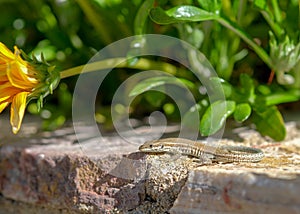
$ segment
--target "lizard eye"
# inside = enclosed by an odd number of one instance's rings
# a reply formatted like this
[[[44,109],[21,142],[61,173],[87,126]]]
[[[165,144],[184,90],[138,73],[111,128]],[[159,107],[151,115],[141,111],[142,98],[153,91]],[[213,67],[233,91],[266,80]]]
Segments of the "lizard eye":
[[[148,146],[151,148],[154,146],[151,144]]]

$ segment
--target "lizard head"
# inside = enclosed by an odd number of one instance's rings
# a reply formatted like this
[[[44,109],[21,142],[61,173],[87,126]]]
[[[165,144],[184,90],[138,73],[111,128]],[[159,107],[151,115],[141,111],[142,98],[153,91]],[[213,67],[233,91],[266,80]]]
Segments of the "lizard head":
[[[166,150],[165,145],[160,141],[162,140],[156,140],[154,141],[150,141],[145,143],[139,147],[139,149],[141,152],[152,153],[159,153],[166,152]]]
[[[158,153],[171,152],[174,150],[174,146],[176,146],[179,142],[183,140],[179,138],[163,138],[165,139],[161,139],[147,142],[140,146],[139,149],[140,151],[148,153]]]

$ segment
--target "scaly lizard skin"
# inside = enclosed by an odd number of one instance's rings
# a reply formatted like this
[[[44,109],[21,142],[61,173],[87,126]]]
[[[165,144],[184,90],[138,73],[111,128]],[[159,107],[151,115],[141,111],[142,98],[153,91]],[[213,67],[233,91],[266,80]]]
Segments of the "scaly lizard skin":
[[[260,149],[242,146],[232,146],[228,145],[212,146],[196,141],[180,138],[166,138],[153,141],[147,142],[140,146],[139,149],[141,152],[150,153],[163,153],[180,154],[195,157],[199,159],[208,158],[216,162],[258,162],[264,157],[264,153]]]

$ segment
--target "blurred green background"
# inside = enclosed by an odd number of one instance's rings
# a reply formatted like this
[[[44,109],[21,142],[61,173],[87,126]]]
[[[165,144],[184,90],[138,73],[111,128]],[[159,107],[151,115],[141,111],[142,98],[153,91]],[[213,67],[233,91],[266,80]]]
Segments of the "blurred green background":
[[[300,67],[299,58],[300,54],[299,35],[300,20],[299,11],[299,1],[295,0],[287,1],[242,0],[238,1],[223,0],[207,1],[176,0],[172,1],[162,0],[158,1],[150,0],[145,1],[137,0],[49,0],[45,1],[25,0],[0,0],[0,41],[12,50],[15,44],[28,54],[33,54],[37,56],[42,52],[49,63],[55,65],[58,70],[62,70],[87,63],[96,52],[107,45],[123,38],[137,34],[145,33],[166,34],[185,40],[203,52],[215,69],[220,77],[237,90],[249,90],[244,88],[242,73],[250,77],[248,83],[253,85],[253,90],[258,88],[257,96],[274,94],[278,95],[273,105],[289,102],[294,102],[300,99],[299,91],[300,85]],[[39,113],[33,103],[28,106],[29,112],[41,115],[44,120],[43,128],[51,130],[61,126],[71,115],[72,93],[77,77],[63,79],[53,95],[47,97],[43,110]],[[170,119],[179,119],[175,106],[169,99],[151,92],[133,104],[132,114],[138,117],[143,117],[149,112],[159,109],[165,112]],[[105,91],[105,97],[99,97],[98,104],[102,106],[96,113],[98,122],[105,122],[109,125],[110,102],[116,88],[136,70],[120,69],[108,76],[103,86]],[[188,15],[194,14],[200,10],[209,13],[205,18],[212,14],[222,18],[208,21],[176,18],[176,8],[183,5],[194,6]],[[233,30],[240,29],[248,35],[256,45],[265,51],[270,60],[269,65],[253,50],[251,46]],[[295,57],[293,66],[276,71],[270,63],[278,62],[285,66],[286,58]],[[197,92],[196,78],[187,71],[183,71],[179,75],[194,83]],[[220,23],[223,19],[233,24],[231,29]],[[259,104],[252,102],[249,97],[249,105],[255,110]],[[287,84],[285,81],[292,78],[294,82]],[[200,102],[205,98],[195,95]],[[284,72],[290,72],[288,78]],[[163,22],[170,19],[170,24]],[[242,100],[234,100],[238,104]],[[272,78],[273,73],[278,78]],[[286,96],[292,94],[292,99]],[[295,51],[291,54],[288,50]]]
[[[17,46],[30,56],[32,54],[39,56],[42,51],[46,60],[51,64],[56,65],[57,70],[62,70],[87,63],[94,54],[99,50],[109,44],[120,39],[133,35],[133,24],[135,16],[142,1],[138,0],[130,1],[111,0],[107,1],[99,0],[100,1],[80,0],[76,1],[60,0],[41,1],[29,0],[24,1],[20,0],[0,0],[0,41],[4,43],[9,49],[13,50],[13,45]],[[77,78],[76,76],[62,80],[57,90],[56,89],[53,96],[47,96],[43,111],[39,113],[45,119],[44,124],[44,129],[53,129],[63,124],[65,120],[71,116],[71,95]],[[106,83],[107,97],[112,96],[114,90],[122,80],[116,75],[109,80],[115,80]],[[28,108],[29,112],[38,114],[34,102]]]

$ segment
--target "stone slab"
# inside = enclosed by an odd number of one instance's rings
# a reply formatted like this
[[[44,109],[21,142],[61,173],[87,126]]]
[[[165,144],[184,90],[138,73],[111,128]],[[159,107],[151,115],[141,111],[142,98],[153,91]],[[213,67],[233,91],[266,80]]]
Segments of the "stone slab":
[[[88,127],[82,127],[82,134],[76,136],[72,127],[66,128],[52,132],[37,132],[35,123],[25,125],[26,130],[16,136],[11,135],[9,131],[4,131],[7,124],[0,122],[0,128],[4,128],[0,134],[1,147],[0,152],[0,204],[2,213],[161,213],[165,212],[178,213],[300,213],[300,150],[300,132],[296,121],[287,124],[289,134],[285,142],[276,143],[269,139],[261,137],[257,132],[242,128],[233,130],[241,141],[223,140],[227,144],[243,145],[257,147],[264,150],[266,156],[260,163],[216,163],[209,165],[194,162],[188,157],[172,155],[148,155],[138,152],[138,146],[145,141],[155,137],[155,134],[146,135],[142,133],[131,137],[129,141],[114,135],[106,136],[99,139],[89,132]]]

